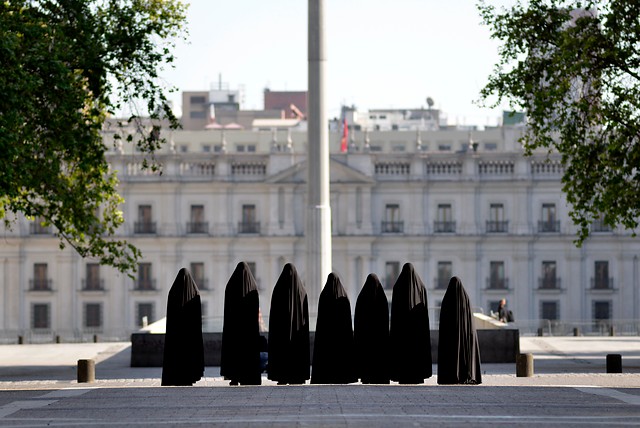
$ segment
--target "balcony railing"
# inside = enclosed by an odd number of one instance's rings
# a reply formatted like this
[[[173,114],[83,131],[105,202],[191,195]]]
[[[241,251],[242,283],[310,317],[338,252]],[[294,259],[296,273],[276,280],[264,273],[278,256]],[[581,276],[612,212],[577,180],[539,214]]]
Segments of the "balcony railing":
[[[381,224],[381,232],[384,233],[403,233],[404,231],[404,222],[400,221],[382,221]]]
[[[508,232],[508,221],[486,221],[486,232],[489,233],[504,233]]]
[[[611,226],[605,224],[603,220],[602,219],[598,219],[591,224],[591,231],[594,232],[611,232],[612,230]]]
[[[52,280],[50,279],[31,279],[29,282],[29,290],[32,291],[52,291]]]
[[[104,279],[90,279],[92,280],[83,279],[82,282],[82,290],[85,291],[103,291],[105,290],[104,285]]]
[[[260,232],[260,222],[239,222],[238,225],[238,233],[247,234],[259,234]]]
[[[614,280],[612,277],[606,278],[608,277],[601,278],[603,277],[596,278],[592,277],[591,280],[591,289],[598,290],[614,289]]]
[[[455,233],[456,227],[456,222],[452,221],[434,221],[434,232],[437,233]]]
[[[187,233],[192,234],[207,234],[209,230],[209,226],[208,222],[187,222]]]
[[[450,278],[442,277],[437,277],[435,278],[434,279],[435,289],[441,289],[439,290],[447,289],[449,284]]]
[[[134,233],[139,234],[155,234],[156,232],[156,222],[135,222],[134,225]]]
[[[561,278],[555,277],[539,277],[539,283],[538,288],[542,290],[546,290],[561,289]]]
[[[376,175],[400,175],[404,176],[410,174],[410,162],[376,162],[374,166],[374,171]]]
[[[51,234],[51,228],[46,226],[42,226],[39,222],[34,222],[30,223],[30,234],[33,235],[46,235]]]
[[[199,290],[209,290],[209,283],[208,278],[194,278],[194,280]]]
[[[151,291],[156,290],[156,280],[154,279],[137,279],[135,283],[135,288],[133,289],[140,291]]]
[[[541,233],[549,233],[560,232],[560,221],[539,221],[538,224],[538,232]]]
[[[509,280],[508,278],[490,277],[486,279],[487,290],[505,290],[509,289]]]

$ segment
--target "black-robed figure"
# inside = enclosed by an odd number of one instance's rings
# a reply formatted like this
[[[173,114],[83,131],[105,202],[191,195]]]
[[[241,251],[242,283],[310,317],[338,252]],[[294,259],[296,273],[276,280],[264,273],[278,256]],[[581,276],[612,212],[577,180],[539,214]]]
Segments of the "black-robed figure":
[[[481,384],[481,367],[479,347],[469,298],[460,279],[454,276],[450,281],[441,305],[439,331],[438,356],[438,384]]]
[[[259,296],[256,281],[246,262],[240,262],[229,279],[225,291],[224,316],[221,355],[221,376],[231,381],[231,385],[261,385],[259,318]]]
[[[389,370],[389,313],[388,300],[382,285],[374,273],[368,275],[364,285],[359,294],[356,302],[354,318],[354,341],[356,365],[356,374],[363,384],[386,384],[390,383]]]
[[[189,271],[184,268],[180,269],[168,294],[165,341],[164,345],[162,379],[161,386],[180,386],[191,385],[201,379],[204,373],[204,351],[202,331],[201,301],[198,288]]]
[[[354,364],[353,332],[350,303],[346,292],[338,276],[334,273],[330,273],[319,298],[317,322],[316,326],[312,367],[311,384],[345,384],[357,381]]]
[[[393,287],[390,330],[391,370],[391,380],[404,384],[414,384],[423,383],[425,378],[432,377],[432,362],[428,310],[426,289],[411,263],[406,263]]]
[[[268,361],[267,370],[269,379],[282,384],[303,384],[310,376],[309,316],[307,294],[294,266],[288,262],[277,281],[272,294],[269,322]]]

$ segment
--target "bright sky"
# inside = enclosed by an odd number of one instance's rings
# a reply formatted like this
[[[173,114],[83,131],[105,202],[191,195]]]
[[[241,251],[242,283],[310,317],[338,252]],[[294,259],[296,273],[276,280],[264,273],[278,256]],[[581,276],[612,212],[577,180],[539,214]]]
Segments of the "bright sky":
[[[483,109],[473,104],[497,60],[498,43],[490,39],[488,29],[480,24],[481,20],[473,0],[325,0],[325,19],[327,56],[326,97],[329,118],[338,116],[341,104],[356,105],[357,109],[426,107],[426,98],[431,97],[448,118],[449,123],[482,125],[496,124],[503,109]],[[244,109],[259,109],[263,108],[263,91],[265,87],[275,90],[307,90],[307,0],[188,0],[191,4],[188,14],[189,42],[178,44],[176,69],[164,71],[165,79],[180,90],[206,90],[221,77],[232,88],[245,87]],[[178,110],[182,107],[179,92],[170,96]],[[489,0],[492,4],[514,3],[508,0]]]

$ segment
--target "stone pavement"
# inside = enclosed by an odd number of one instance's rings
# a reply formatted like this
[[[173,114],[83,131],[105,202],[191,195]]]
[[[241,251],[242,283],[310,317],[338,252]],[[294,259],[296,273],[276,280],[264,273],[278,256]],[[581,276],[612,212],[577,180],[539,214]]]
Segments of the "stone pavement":
[[[443,426],[484,426],[498,424],[518,426],[640,426],[640,337],[522,337],[520,351],[534,353],[535,375],[531,378],[516,378],[514,364],[483,364],[483,386],[438,386],[435,374],[422,385],[332,385],[276,386],[264,376],[262,387],[231,387],[221,378],[217,367],[207,367],[204,378],[193,387],[160,387],[161,368],[129,368],[130,345],[126,343],[16,345],[0,345],[0,426],[178,426],[211,426],[221,424],[236,426],[362,426],[370,427],[438,425]],[[76,380],[76,360],[93,357],[96,361],[96,383],[78,384]],[[623,357],[623,374],[605,374],[605,357],[607,353],[620,353]]]
[[[531,378],[516,378],[515,373],[515,364],[482,364],[483,384],[494,386],[570,385],[586,385],[640,387],[640,337],[632,336],[613,337],[521,337],[521,353],[533,353],[535,377]],[[47,344],[19,345],[0,345],[0,390],[32,386],[54,388],[76,386],[77,359],[93,358],[96,362],[96,383],[92,386],[160,386],[161,368],[148,368],[130,367],[130,344],[126,342],[111,343]],[[204,378],[195,386],[228,386],[220,376],[219,367],[206,367]],[[620,353],[623,358],[623,374],[606,374],[606,357],[607,353]],[[434,376],[425,381],[425,385],[436,385],[437,364],[433,368]],[[263,385],[275,384],[263,376]]]

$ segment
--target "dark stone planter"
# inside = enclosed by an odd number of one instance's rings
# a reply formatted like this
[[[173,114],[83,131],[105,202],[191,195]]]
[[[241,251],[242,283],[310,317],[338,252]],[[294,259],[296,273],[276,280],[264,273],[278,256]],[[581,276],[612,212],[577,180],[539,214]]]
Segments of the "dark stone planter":
[[[519,352],[519,330],[514,329],[477,330],[480,349],[481,363],[515,363],[516,356]],[[164,340],[164,334],[140,333],[134,333],[131,337],[132,346],[131,357],[131,367],[162,367]],[[219,366],[221,353],[222,333],[203,333],[205,360],[205,366]],[[434,363],[437,363],[438,349],[438,330],[431,330],[431,338],[432,358]],[[310,356],[313,355],[314,332],[310,332]]]

